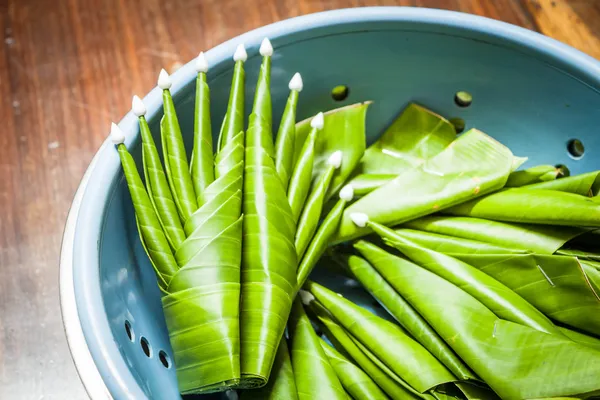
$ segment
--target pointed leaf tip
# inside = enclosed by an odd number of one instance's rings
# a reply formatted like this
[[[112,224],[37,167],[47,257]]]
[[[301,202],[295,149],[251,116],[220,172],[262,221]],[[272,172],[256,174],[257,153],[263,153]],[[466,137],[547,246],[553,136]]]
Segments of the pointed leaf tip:
[[[312,119],[310,124],[312,128],[319,129],[323,129],[324,123],[324,114],[321,112],[320,112]]]
[[[265,37],[261,43],[259,51],[262,56],[272,56],[273,54],[273,48],[271,43],[269,39]]]
[[[294,91],[301,92],[303,88],[303,81],[301,76],[298,72],[293,75],[293,76],[289,83],[289,89]]]
[[[124,143],[125,139],[125,135],[124,133],[117,124],[113,122],[111,126],[111,130],[110,135],[111,141],[116,145]]]
[[[328,164],[329,165],[335,168],[340,168],[342,162],[343,156],[343,152],[339,150],[332,153],[327,162]]]
[[[247,53],[244,45],[243,43],[238,45],[233,56],[233,58],[235,62],[240,61],[245,62],[247,59]]]
[[[351,213],[349,216],[353,223],[359,227],[361,227],[361,228],[366,226],[369,220],[369,218],[367,214],[363,213]]]
[[[203,52],[200,52],[198,56],[195,61],[195,68],[198,73],[206,73],[208,70],[208,63],[205,56]]]
[[[351,184],[347,184],[340,190],[339,194],[339,198],[344,201],[348,202],[352,200],[354,196],[354,190],[352,185]]]
[[[165,69],[161,69],[159,75],[157,84],[160,89],[166,90],[170,89],[172,85],[172,82],[170,76]]]
[[[301,300],[304,305],[309,305],[313,300],[314,302],[315,298],[313,294],[309,292],[304,290],[300,290],[299,293]]]
[[[140,117],[145,115],[147,110],[145,105],[141,98],[136,95],[134,95],[132,99],[132,111],[136,117]]]

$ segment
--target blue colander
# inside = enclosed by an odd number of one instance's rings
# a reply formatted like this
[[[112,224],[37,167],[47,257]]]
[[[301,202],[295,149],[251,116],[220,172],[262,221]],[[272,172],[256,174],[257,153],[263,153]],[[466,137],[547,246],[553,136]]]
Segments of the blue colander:
[[[368,113],[367,128],[368,138],[371,143],[408,102],[421,103],[445,116],[464,119],[467,128],[476,127],[497,138],[520,156],[530,157],[526,167],[538,164],[563,164],[574,174],[600,168],[600,63],[574,49],[530,31],[492,20],[459,13],[409,8],[363,8],[326,12],[287,20],[246,33],[207,52],[213,121],[222,120],[227,102],[233,65],[231,58],[237,44],[244,42],[248,50],[246,107],[250,110],[253,88],[260,62],[258,47],[263,37],[269,37],[275,48],[272,71],[273,116],[280,116],[288,94],[287,84],[293,73],[299,71],[305,80],[298,111],[300,119],[346,104],[367,100],[375,100]],[[136,229],[133,209],[117,153],[113,145],[106,141],[93,159],[76,194],[66,225],[61,256],[61,299],[64,322],[72,355],[84,385],[92,399],[179,399],[179,395],[167,332],[153,270],[142,248]],[[172,90],[184,133],[192,133],[195,71],[191,63],[174,73]],[[141,158],[141,142],[136,118],[128,113],[119,124],[127,136],[126,144],[139,164]],[[158,134],[162,108],[160,89],[154,89],[145,97],[151,129]],[[466,90],[473,96],[472,104],[467,107],[456,105],[455,93]],[[586,150],[583,154],[570,154],[568,143],[574,139],[580,140]],[[347,98],[332,98],[332,87],[344,84],[348,90]],[[191,134],[184,138],[191,149]]]

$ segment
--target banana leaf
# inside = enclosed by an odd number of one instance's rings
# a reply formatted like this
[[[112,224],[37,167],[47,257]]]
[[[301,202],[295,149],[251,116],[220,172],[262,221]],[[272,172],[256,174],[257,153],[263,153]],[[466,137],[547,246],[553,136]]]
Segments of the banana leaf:
[[[139,116],[139,124],[142,141],[142,157],[144,176],[148,195],[171,249],[176,250],[185,239],[186,235],[183,229],[175,203],[173,199],[157,148],[153,139],[150,129],[144,116]]]
[[[466,382],[458,382],[454,384],[461,391],[468,400],[499,400],[500,398],[488,387],[484,387]]]
[[[453,215],[466,216],[510,222],[529,223],[568,226],[600,227],[600,204],[591,200],[590,198],[575,194],[560,191],[537,189],[514,188],[502,191],[477,199],[466,202],[445,210],[444,213]]]
[[[335,172],[341,166],[341,152],[335,152],[330,158],[327,168],[314,186],[305,203],[298,221],[295,239],[295,243],[298,259],[302,258],[317,228],[325,200],[325,196]]]
[[[240,397],[243,400],[298,400],[298,395],[291,360],[286,338],[284,336],[279,345],[273,366],[270,379],[267,384],[263,388],[243,391]]]
[[[575,257],[528,254],[475,254],[447,253],[451,256],[479,269],[504,284],[550,318],[589,333],[600,336],[600,298],[579,261]]]
[[[561,169],[551,165],[539,165],[527,169],[515,171],[510,174],[504,187],[520,187],[537,183],[556,180],[560,175]]]
[[[308,136],[304,142],[298,159],[294,167],[292,175],[290,179],[287,195],[295,222],[297,222],[300,216],[311,186],[312,173],[314,160],[315,144],[317,133],[323,128],[323,115],[319,114],[313,118],[311,130]]]
[[[398,377],[394,373],[388,374],[383,370],[365,354],[343,328],[336,322],[325,308],[316,301],[311,301],[308,308],[316,315],[328,338],[340,352],[345,353],[350,358],[365,372],[366,372],[389,397],[394,400],[415,399],[431,399],[431,396],[421,394]]]
[[[290,319],[289,329],[291,340],[291,358],[299,399],[313,400],[318,398],[329,399],[341,399],[345,400],[347,396],[325,352],[320,343],[320,339],[316,334],[304,310],[299,298],[295,299]]]
[[[206,81],[206,72],[199,72],[197,76],[196,83],[194,122],[194,140],[191,160],[190,163],[192,183],[193,182],[196,199],[215,179],[213,167],[213,152],[212,133],[210,111],[210,92],[209,87]]]
[[[580,332],[567,328],[563,327],[559,327],[559,328],[563,334],[572,340],[578,343],[592,348],[600,352],[600,339],[596,337],[590,336]]]
[[[243,146],[244,138],[242,133],[224,147],[222,152],[217,155],[223,175],[207,186],[204,192],[217,194],[205,202],[187,221],[185,227],[190,233],[175,254],[176,260],[181,267],[171,280],[167,289],[168,295],[163,298],[163,308],[173,352],[179,387],[182,393],[204,393],[215,392],[238,386],[240,382],[240,274],[242,254],[242,184],[244,151],[231,152],[227,150],[228,146]],[[224,152],[228,155],[219,158]]]
[[[307,282],[307,288],[315,297],[336,319],[346,330],[366,347],[380,360],[418,392],[424,393],[439,385],[457,380],[452,374],[420,344],[411,338],[398,326],[393,323],[379,317],[324,287],[314,282]]]
[[[422,267],[460,287],[467,293],[479,301],[501,318],[533,328],[543,332],[554,334],[560,334],[557,327],[545,316],[519,295],[499,281],[474,267],[453,257],[421,247],[397,234],[392,230],[379,224],[369,222],[369,226],[389,245],[399,250],[405,256]],[[369,246],[367,242],[362,241],[353,245],[360,251]]]
[[[327,167],[327,161],[332,154],[338,150],[343,152],[343,158],[344,162],[337,174],[333,179],[326,198],[329,199],[342,188],[365,152],[366,143],[365,126],[367,109],[372,102],[363,102],[335,109],[324,113],[324,128],[319,134],[315,143],[314,165],[312,172],[312,180],[320,176]],[[302,147],[310,131],[310,118],[296,124],[294,166],[298,161]]]
[[[577,249],[568,248],[564,248],[557,250],[556,255],[563,255],[568,256],[577,257],[582,260],[600,261],[600,253],[594,252],[590,252]]]
[[[598,263],[594,261],[586,260],[580,260],[581,265],[583,268],[591,285],[596,293],[600,293],[600,267]]]
[[[361,197],[371,192],[381,186],[387,183],[393,179],[398,175],[396,174],[359,174],[352,178],[351,183],[354,189],[357,196]]]
[[[433,213],[501,188],[512,170],[518,167],[523,160],[514,158],[510,150],[482,132],[475,130],[471,130],[457,139],[443,151],[419,166],[403,172],[387,184],[361,198],[346,209],[336,241],[344,241],[361,236],[369,232],[368,227],[360,228],[355,225],[350,218],[351,213],[366,213],[372,221],[388,225],[394,225]],[[482,163],[480,154],[487,154],[486,162]]]
[[[244,85],[245,87],[245,78],[244,63],[246,59],[243,45],[239,46],[243,46],[237,50],[243,50],[243,54],[241,58],[236,60],[234,68],[227,110],[222,124],[218,142],[218,150],[222,149],[228,142],[240,132],[244,130],[244,124],[245,114],[244,110],[245,94]]]
[[[359,251],[382,275],[428,322],[432,327],[453,349],[463,361],[503,399],[525,399],[566,396],[575,396],[600,390],[600,352],[576,343],[562,334],[548,334],[526,326],[499,318],[488,308],[462,288],[435,274],[406,260],[392,255],[374,245],[364,242]]]
[[[323,220],[317,231],[312,238],[302,259],[298,267],[296,278],[298,291],[304,284],[304,283],[319,260],[326,250],[331,239],[337,230],[347,203],[352,199],[353,195],[352,186],[348,185],[343,188],[339,193],[339,200]]]
[[[271,57],[267,56],[263,58],[259,75],[253,109],[249,119],[249,127],[246,134],[246,152],[244,176],[243,203],[244,222],[243,237],[241,310],[240,315],[241,341],[241,357],[242,387],[263,386],[267,382],[274,360],[277,348],[283,335],[296,287],[296,277],[297,259],[294,245],[295,225],[287,198],[280,178],[277,174],[272,157],[271,104],[269,89]]]
[[[366,150],[356,169],[356,174],[388,174],[397,175],[407,169],[420,165],[430,158],[444,150],[456,137],[456,132],[454,126],[444,118],[417,104],[411,103],[404,109],[396,120],[390,125],[379,139]]]
[[[403,227],[479,241],[504,247],[523,250],[543,254],[553,254],[567,242],[586,232],[585,229],[569,227],[558,227],[546,225],[520,224],[465,217],[441,216],[434,215],[424,217],[405,223]]]
[[[582,196],[592,197],[598,195],[600,187],[600,171],[596,171],[568,177],[567,177],[551,181],[544,182],[526,186],[523,188],[534,189],[544,189],[549,190],[562,191],[581,195]]]
[[[321,344],[329,361],[342,385],[349,394],[356,400],[371,400],[389,399],[371,378],[361,369],[354,364],[322,339]]]
[[[235,166],[239,159],[243,159],[244,155],[244,141],[245,135],[243,131],[242,131],[229,140],[219,153],[215,156],[214,163],[214,176],[218,179],[224,174],[225,174]],[[202,195],[198,198],[204,200],[205,196]]]
[[[119,144],[117,148],[133,204],[136,217],[136,221],[141,241],[156,272],[158,285],[164,292],[173,275],[178,271],[178,266],[151,201],[147,193],[134,161],[124,144]]]
[[[439,336],[415,310],[400,296],[394,290],[377,272],[367,261],[360,257],[354,255],[349,257],[348,266],[356,278],[384,307],[408,333],[449,369],[455,376],[462,380],[477,379],[469,369],[454,353]]]
[[[161,140],[165,166],[167,179],[181,220],[183,224],[198,207],[194,187],[191,176],[185,148],[174,103],[169,89],[163,89],[163,105],[164,115],[160,122],[161,132]]]
[[[290,91],[281,120],[275,143],[275,162],[276,170],[282,182],[284,189],[287,191],[289,180],[293,171],[293,160],[295,149],[295,135],[296,111],[299,94],[302,84],[301,78],[299,74],[295,74],[290,83]]]

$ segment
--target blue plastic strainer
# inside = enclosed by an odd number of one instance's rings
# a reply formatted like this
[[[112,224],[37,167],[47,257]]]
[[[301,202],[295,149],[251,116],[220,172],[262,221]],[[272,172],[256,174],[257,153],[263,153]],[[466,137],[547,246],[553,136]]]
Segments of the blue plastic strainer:
[[[600,168],[600,135],[598,124],[600,113],[600,63],[569,47],[530,31],[487,19],[458,13],[410,8],[363,8],[314,14],[273,24],[238,37],[207,52],[214,121],[220,121],[226,107],[233,64],[231,57],[238,43],[245,41],[250,57],[246,65],[248,110],[259,64],[258,47],[263,37],[270,37],[276,50],[273,60],[272,76],[273,116],[280,116],[288,93],[287,84],[293,73],[300,71],[305,82],[299,105],[299,119],[346,104],[367,100],[376,101],[369,109],[367,125],[369,140],[373,141],[409,101],[418,102],[446,116],[464,119],[467,128],[476,127],[497,138],[512,149],[516,155],[530,157],[526,167],[538,164],[565,164],[573,174]],[[85,387],[93,399],[178,399],[179,395],[155,277],[137,236],[133,210],[117,154],[112,144],[106,142],[95,156],[76,194],[65,230],[61,259],[61,300],[65,327],[73,357]],[[173,75],[173,93],[189,149],[191,142],[195,71],[189,63]],[[140,163],[141,149],[136,117],[128,113],[119,125],[127,135],[126,145]],[[151,129],[156,133],[162,112],[160,90],[155,89],[145,97]],[[568,141],[577,138],[586,146],[584,156],[577,159],[568,153]],[[467,91],[474,97],[470,107],[459,107],[454,100],[456,91]],[[332,99],[331,90],[336,85],[346,85],[350,94],[342,102]]]

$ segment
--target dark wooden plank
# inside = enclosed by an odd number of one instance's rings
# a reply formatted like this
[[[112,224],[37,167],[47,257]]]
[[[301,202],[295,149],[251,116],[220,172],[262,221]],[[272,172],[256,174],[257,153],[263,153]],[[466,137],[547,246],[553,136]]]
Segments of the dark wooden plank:
[[[132,93],[143,94],[153,87],[160,67],[173,71],[198,53],[245,31],[288,17],[337,8],[373,5],[396,5],[423,6],[462,11],[490,17],[541,31],[600,57],[600,10],[597,1],[537,0],[276,0],[262,2],[256,9],[243,0],[135,0],[5,0],[0,3],[0,31],[4,35],[3,50],[0,60],[0,197],[0,271],[2,275],[0,282],[0,399],[85,399],[69,357],[59,313],[57,267],[63,226],[73,194],[86,167],[107,133],[110,122],[118,119],[128,110]]]

